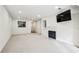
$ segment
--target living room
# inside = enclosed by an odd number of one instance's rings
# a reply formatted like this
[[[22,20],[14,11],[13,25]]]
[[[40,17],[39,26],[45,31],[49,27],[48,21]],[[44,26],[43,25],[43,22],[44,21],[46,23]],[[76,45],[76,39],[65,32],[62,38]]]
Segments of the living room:
[[[78,32],[79,28],[78,23],[79,7],[79,6],[75,5],[6,5],[2,6],[1,4],[0,9],[1,15],[1,19],[2,19],[4,20],[0,20],[1,24],[0,26],[1,28],[0,32],[1,32],[0,36],[1,40],[0,47],[0,51],[5,53],[8,52],[8,53],[15,52],[27,52],[25,53],[30,52],[28,53],[34,52],[38,52],[57,53],[61,52],[59,53],[66,52],[77,52],[79,51],[78,46],[79,48]],[[61,49],[62,48],[64,49]]]

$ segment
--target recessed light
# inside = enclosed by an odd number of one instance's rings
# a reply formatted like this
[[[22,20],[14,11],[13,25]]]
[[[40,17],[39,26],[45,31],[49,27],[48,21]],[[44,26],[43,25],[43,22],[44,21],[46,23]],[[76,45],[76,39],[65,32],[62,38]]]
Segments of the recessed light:
[[[56,6],[54,7],[57,9],[60,7]]]
[[[17,12],[20,14],[23,12],[20,10]]]
[[[55,9],[61,10],[61,8],[57,6],[55,6]]]

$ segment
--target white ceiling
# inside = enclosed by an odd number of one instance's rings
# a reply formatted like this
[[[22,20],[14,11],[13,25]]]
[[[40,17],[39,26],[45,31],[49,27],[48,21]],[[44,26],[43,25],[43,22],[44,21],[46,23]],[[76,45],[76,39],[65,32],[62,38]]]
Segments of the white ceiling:
[[[57,7],[62,8],[62,9],[68,7],[68,5],[63,5],[57,6],[59,5],[55,6],[57,5],[8,5],[4,6],[6,7],[8,11],[11,15],[13,18],[14,19],[18,19],[20,17],[24,18],[27,17],[33,18],[38,16],[43,17],[44,17],[57,13],[58,9]],[[18,12],[20,9],[22,12],[20,15]]]

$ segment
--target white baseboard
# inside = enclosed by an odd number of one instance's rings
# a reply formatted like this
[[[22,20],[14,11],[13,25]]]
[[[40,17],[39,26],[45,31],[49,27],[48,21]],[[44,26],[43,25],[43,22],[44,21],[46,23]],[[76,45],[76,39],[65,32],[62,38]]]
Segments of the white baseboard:
[[[31,34],[29,33],[24,33],[20,34],[11,34],[15,36],[16,35],[22,35]]]
[[[0,51],[0,53],[1,53],[8,42],[12,37],[12,35],[11,35],[3,47]]]
[[[59,41],[72,45],[73,45],[73,42],[69,42],[64,40],[57,40]]]

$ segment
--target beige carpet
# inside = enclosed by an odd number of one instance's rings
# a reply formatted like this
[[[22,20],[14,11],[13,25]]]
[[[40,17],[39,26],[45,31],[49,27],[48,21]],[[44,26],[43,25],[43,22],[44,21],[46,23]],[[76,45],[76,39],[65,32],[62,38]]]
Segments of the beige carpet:
[[[46,38],[38,34],[27,34],[25,35],[18,35],[12,36],[12,37],[8,42],[6,46],[4,48],[2,52],[7,53],[69,53],[70,51],[70,53],[74,52],[78,52],[79,50],[71,45],[57,41],[58,40],[50,39]]]

